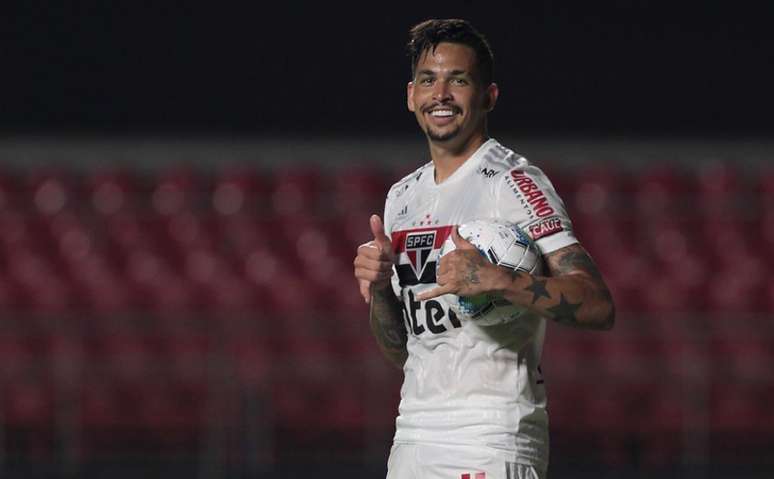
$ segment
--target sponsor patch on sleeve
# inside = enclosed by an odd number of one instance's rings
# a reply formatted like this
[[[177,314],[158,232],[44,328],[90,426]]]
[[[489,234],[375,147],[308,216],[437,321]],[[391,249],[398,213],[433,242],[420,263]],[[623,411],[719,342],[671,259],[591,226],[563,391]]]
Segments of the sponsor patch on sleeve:
[[[564,230],[561,219],[559,217],[553,216],[554,217],[544,218],[539,220],[529,225],[527,229],[533,241],[555,234]]]
[[[510,173],[506,178],[506,182],[511,190],[516,194],[527,211],[531,218],[545,218],[555,214],[556,211],[543,190],[539,184],[522,169],[517,168],[510,171]]]

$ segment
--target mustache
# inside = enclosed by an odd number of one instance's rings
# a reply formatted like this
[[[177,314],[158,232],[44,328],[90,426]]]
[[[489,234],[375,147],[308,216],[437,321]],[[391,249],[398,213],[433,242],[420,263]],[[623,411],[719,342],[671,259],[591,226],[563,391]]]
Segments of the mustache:
[[[451,103],[440,103],[436,102],[422,107],[422,112],[425,113],[431,110],[441,107],[449,108],[455,113],[459,113],[462,111],[460,107],[455,104]]]

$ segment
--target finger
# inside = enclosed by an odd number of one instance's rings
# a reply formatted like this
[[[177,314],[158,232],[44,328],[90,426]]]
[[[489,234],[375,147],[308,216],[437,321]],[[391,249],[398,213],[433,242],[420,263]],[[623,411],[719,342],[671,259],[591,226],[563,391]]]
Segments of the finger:
[[[356,269],[358,268],[374,270],[375,271],[391,271],[393,266],[391,262],[385,260],[380,257],[374,258],[370,258],[362,255],[358,255],[355,259],[353,263]]]
[[[374,239],[381,251],[386,253],[391,250],[391,243],[390,239],[385,232],[383,223],[381,219],[378,215],[375,214],[371,216],[369,221],[370,225],[371,231],[374,237]]]
[[[438,287],[428,291],[425,291],[417,295],[418,300],[422,301],[435,298],[442,295],[451,293],[453,291],[452,286],[448,285],[446,286]]]
[[[459,226],[455,226],[452,230],[452,239],[457,249],[476,249],[474,245],[459,235]]]
[[[375,241],[371,241],[358,247],[357,253],[357,257],[363,257],[376,260],[385,261],[391,265],[393,264],[393,260],[388,247],[388,252],[383,252],[379,246]]]
[[[354,274],[357,279],[367,281],[370,283],[376,283],[383,284],[389,281],[393,274],[393,270],[383,270],[379,271],[370,269],[362,268],[355,268]]]
[[[361,296],[363,296],[365,302],[367,305],[370,301],[370,282],[360,279],[362,280],[358,280],[359,284],[359,288]]]

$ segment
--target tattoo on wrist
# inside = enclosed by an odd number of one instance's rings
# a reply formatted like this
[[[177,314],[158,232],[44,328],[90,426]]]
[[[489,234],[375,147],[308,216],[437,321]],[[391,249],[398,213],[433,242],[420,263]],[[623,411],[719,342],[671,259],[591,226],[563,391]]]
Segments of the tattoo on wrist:
[[[509,270],[509,274],[512,282],[514,282],[522,278],[525,274],[524,272],[517,270]]]

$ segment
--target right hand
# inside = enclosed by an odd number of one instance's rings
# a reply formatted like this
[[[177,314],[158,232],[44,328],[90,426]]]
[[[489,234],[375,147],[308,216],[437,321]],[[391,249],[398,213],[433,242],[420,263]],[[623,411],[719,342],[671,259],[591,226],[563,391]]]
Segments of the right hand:
[[[354,274],[358,281],[360,292],[366,303],[370,302],[372,290],[381,290],[391,285],[391,280],[395,258],[392,247],[391,241],[385,233],[381,218],[377,215],[371,215],[370,220],[370,226],[374,239],[358,247],[356,256],[354,260]]]

